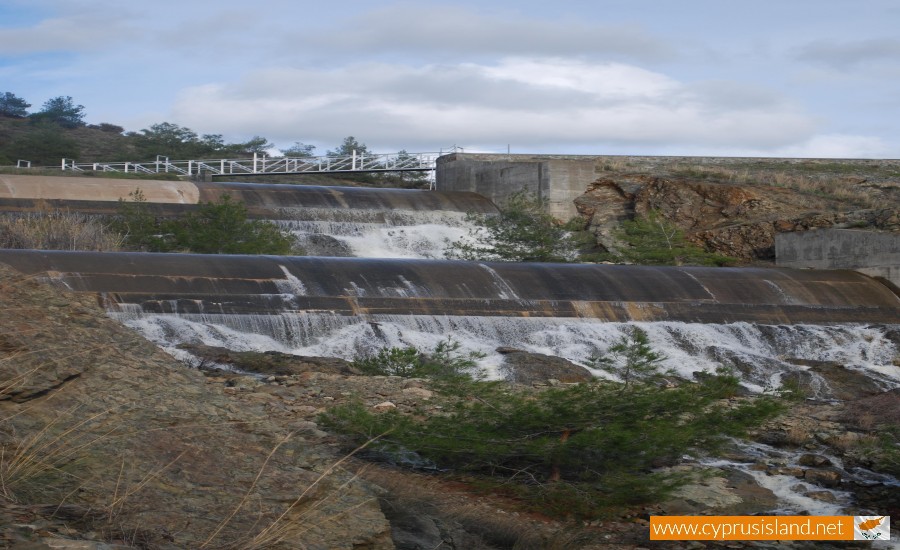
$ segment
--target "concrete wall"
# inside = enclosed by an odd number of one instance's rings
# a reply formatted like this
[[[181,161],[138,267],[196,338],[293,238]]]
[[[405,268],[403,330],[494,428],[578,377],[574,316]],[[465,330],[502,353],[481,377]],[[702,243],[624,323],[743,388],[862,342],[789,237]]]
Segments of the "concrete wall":
[[[130,192],[140,189],[148,202],[159,203],[194,204],[198,203],[199,191],[193,183],[182,181],[119,179],[112,178],[11,175],[0,174],[0,199],[53,199],[72,200],[117,201],[121,198],[127,199]]]
[[[776,265],[783,267],[823,269],[852,269],[887,281],[893,285],[896,292],[900,287],[900,234],[842,229],[821,229],[811,231],[776,234]]]
[[[900,167],[900,159],[801,159],[777,158],[709,157],[599,155],[546,155],[454,153],[437,158],[436,189],[447,191],[474,191],[487,197],[496,203],[501,203],[511,194],[524,189],[548,200],[550,213],[564,222],[577,213],[572,201],[584,193],[590,184],[609,172],[607,166],[623,163],[639,166],[642,171],[652,172],[656,169],[676,163],[694,166],[727,168],[751,163],[755,165],[826,165],[839,164],[863,170],[869,168]]]
[[[523,190],[548,201],[548,213],[562,220],[567,220],[577,214],[573,200],[585,192],[587,186],[598,178],[596,156],[534,155],[492,155],[456,153],[440,157],[437,163],[436,188],[442,191],[474,191],[501,205],[510,195]]]

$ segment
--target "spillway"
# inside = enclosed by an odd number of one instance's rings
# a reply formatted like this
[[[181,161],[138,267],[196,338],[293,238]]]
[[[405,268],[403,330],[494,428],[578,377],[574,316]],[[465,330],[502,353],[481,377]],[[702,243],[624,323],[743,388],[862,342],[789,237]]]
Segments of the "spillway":
[[[900,298],[873,279],[851,271],[825,271],[754,268],[664,267],[607,265],[491,263],[347,258],[201,255],[2,250],[0,260],[27,274],[43,274],[72,291],[97,293],[111,309],[137,308],[145,312],[177,314],[194,313],[237,315],[265,315],[304,311],[350,316],[383,315],[429,315],[580,318],[617,322],[638,321],[673,321],[711,323],[746,322],[777,324],[893,323],[900,319]]]
[[[277,184],[132,180],[82,177],[55,177],[0,175],[0,211],[23,214],[48,208],[94,215],[116,215],[119,201],[140,188],[146,199],[145,208],[156,217],[176,217],[196,209],[199,203],[217,202],[224,195],[245,205],[250,217],[274,222],[293,235],[305,255],[398,258],[442,258],[449,243],[464,240],[473,228],[467,214],[489,214],[497,212],[496,206],[484,197],[470,192],[445,192],[419,190]]]
[[[172,205],[166,207],[158,206],[160,212],[182,213],[187,207],[203,202],[213,202],[226,195],[245,204],[249,212],[256,217],[270,219],[294,219],[296,209],[340,209],[349,210],[434,212],[439,211],[489,213],[498,211],[492,202],[482,196],[471,192],[445,192],[421,190],[279,184],[135,180],[77,177],[72,178],[10,175],[0,175],[0,209],[8,211],[29,211],[44,205],[67,208],[86,213],[113,214],[120,199],[128,199],[129,194],[140,189],[149,205]]]
[[[667,367],[686,377],[724,365],[738,370],[746,387],[759,391],[778,386],[782,375],[807,368],[793,360],[836,362],[864,372],[886,388],[900,386],[896,326],[900,317],[900,299],[877,281],[855,272],[749,268],[722,268],[496,263],[305,257],[243,256],[0,250],[0,261],[22,272],[43,278],[72,291],[95,295],[114,317],[177,355],[190,359],[177,346],[182,343],[200,343],[239,350],[274,351],[351,359],[386,346],[430,348],[450,336],[466,350],[486,354],[480,365],[490,376],[497,376],[504,359],[497,349],[506,346],[561,357],[585,366],[638,325],[647,332],[654,348],[664,353]]]

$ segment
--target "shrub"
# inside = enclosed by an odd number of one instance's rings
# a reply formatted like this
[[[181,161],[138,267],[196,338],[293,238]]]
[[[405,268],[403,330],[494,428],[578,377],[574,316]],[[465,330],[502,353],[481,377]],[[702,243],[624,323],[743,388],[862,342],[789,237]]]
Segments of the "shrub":
[[[36,212],[17,216],[0,217],[0,248],[25,249],[115,251],[120,249],[124,243],[124,237],[108,224],[104,224],[98,219],[82,214],[44,208]]]
[[[285,255],[291,252],[293,239],[271,222],[248,219],[245,205],[238,201],[234,201],[227,195],[222,195],[218,202],[201,203],[199,209],[173,224],[172,229],[177,245],[196,253],[211,254],[262,254]]]
[[[645,216],[623,222],[621,230],[615,236],[628,245],[619,249],[619,256],[630,263],[653,265],[727,265],[734,262],[732,258],[704,251],[702,248],[687,241],[683,231],[663,217],[658,211],[652,210]]]
[[[626,384],[599,380],[540,391],[516,391],[500,382],[456,381],[448,395],[456,398],[452,407],[445,407],[444,413],[421,420],[393,411],[374,413],[359,403],[334,408],[322,417],[322,423],[349,436],[351,446],[386,432],[373,446],[383,455],[407,455],[414,453],[441,468],[450,469],[503,485],[529,501],[533,507],[546,510],[548,503],[561,514],[595,517],[609,507],[658,500],[683,481],[679,476],[658,469],[678,462],[685,453],[715,450],[729,436],[739,435],[779,411],[781,406],[774,398],[762,397],[733,404],[722,400],[737,393],[738,379],[726,373],[718,373],[668,389],[639,377]],[[653,358],[640,351],[636,361],[653,365]],[[636,350],[646,349],[640,344],[627,344]]]
[[[437,345],[431,353],[424,353],[413,347],[400,348],[394,347],[381,349],[374,354],[354,360],[351,364],[364,374],[373,375],[398,376],[409,378],[425,378],[446,379],[477,377],[474,372],[477,360],[485,356],[477,352],[460,353],[460,343],[449,338]]]
[[[453,242],[446,254],[446,258],[480,261],[547,262],[570,262],[576,257],[578,245],[571,237],[569,232],[550,215],[545,212],[546,202],[523,190],[512,195],[500,208],[499,215],[470,214],[467,219],[477,226],[470,234],[470,239]]]
[[[115,225],[125,236],[128,246],[137,250],[157,252],[167,252],[181,250],[205,254],[263,254],[284,255],[292,252],[293,238],[271,222],[248,219],[245,205],[224,194],[217,202],[201,203],[197,211],[179,219],[160,220],[150,212],[142,191],[138,189],[128,195],[130,200],[119,199],[119,210]]]
[[[112,222],[114,227],[123,234],[127,245],[130,249],[141,251],[163,252],[172,250],[174,247],[170,237],[162,233],[164,230],[161,223],[149,210],[146,198],[141,189],[139,188],[128,194],[129,200],[119,198],[118,215]]]

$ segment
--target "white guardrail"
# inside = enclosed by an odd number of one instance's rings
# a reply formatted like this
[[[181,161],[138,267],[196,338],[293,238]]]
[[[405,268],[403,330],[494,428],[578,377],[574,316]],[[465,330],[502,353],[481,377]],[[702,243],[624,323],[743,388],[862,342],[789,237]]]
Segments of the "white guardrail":
[[[171,160],[167,157],[157,156],[156,161],[138,162],[103,162],[83,163],[70,159],[62,159],[61,168],[65,171],[94,171],[151,174],[168,173],[190,176],[205,174],[219,175],[228,174],[310,173],[402,171],[434,171],[437,158],[445,152],[431,153],[358,154],[354,151],[352,155],[344,156],[295,157],[272,157],[255,153],[252,158],[222,159]]]

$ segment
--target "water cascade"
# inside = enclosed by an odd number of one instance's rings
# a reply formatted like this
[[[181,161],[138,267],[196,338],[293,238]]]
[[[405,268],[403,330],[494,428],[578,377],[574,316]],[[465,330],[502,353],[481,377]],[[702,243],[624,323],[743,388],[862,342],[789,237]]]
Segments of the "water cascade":
[[[900,316],[900,299],[879,282],[854,272],[771,269],[491,263],[312,257],[273,257],[3,250],[0,260],[26,273],[39,274],[70,290],[96,294],[111,314],[165,346],[196,342],[245,350],[278,350],[292,353],[350,358],[383,346],[414,346],[429,349],[450,335],[466,349],[486,353],[482,366],[495,376],[503,358],[495,350],[503,345],[565,358],[583,365],[621,338],[634,323],[648,332],[655,347],[666,354],[668,365],[686,377],[723,363],[741,371],[746,386],[758,392],[777,386],[784,373],[809,370],[804,361],[835,361],[871,374],[883,388],[900,385],[900,370],[891,364],[897,352],[893,325]]]
[[[878,389],[900,388],[900,297],[875,280],[855,272],[749,268],[722,268],[450,262],[438,260],[445,245],[467,233],[466,212],[491,213],[496,207],[478,194],[307,186],[184,182],[148,204],[158,215],[176,215],[226,194],[245,203],[253,217],[272,220],[290,229],[316,257],[229,256],[0,250],[0,262],[75,292],[94,294],[113,316],[175,354],[191,359],[177,344],[198,343],[238,350],[279,351],[303,355],[351,358],[388,346],[414,346],[427,351],[450,336],[466,350],[485,354],[479,365],[492,377],[501,376],[503,357],[496,349],[506,347],[561,357],[590,368],[592,361],[637,326],[645,330],[654,349],[666,355],[664,366],[687,378],[723,365],[735,370],[748,390],[761,393],[779,387],[786,377],[803,380],[821,400],[834,397],[828,379],[810,365],[835,364],[865,378]],[[72,201],[70,196],[31,197],[0,192],[0,210],[27,211],[44,198],[54,205],[96,214],[114,213],[114,196]],[[790,489],[790,478],[767,477],[748,466],[732,464],[774,491],[790,510],[839,511],[839,505],[815,507]],[[757,445],[745,448],[747,455],[783,452]],[[604,371],[592,370],[598,376],[611,376]]]
[[[138,180],[113,180],[118,185],[99,185],[90,178],[73,178],[76,182],[65,185],[52,181],[33,182],[22,176],[27,181],[4,186],[0,180],[0,210],[8,212],[32,212],[46,207],[98,215],[116,215],[119,199],[126,199],[138,188],[147,199],[145,207],[157,217],[174,217],[196,209],[199,202],[216,202],[224,195],[245,205],[251,218],[273,221],[295,235],[297,246],[310,256],[340,256],[394,258],[443,258],[448,244],[466,238],[472,226],[467,213],[488,214],[498,211],[490,201],[474,193],[419,190],[215,182],[142,182]]]

